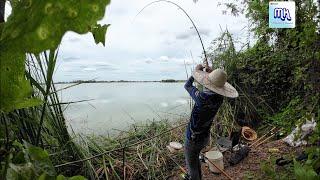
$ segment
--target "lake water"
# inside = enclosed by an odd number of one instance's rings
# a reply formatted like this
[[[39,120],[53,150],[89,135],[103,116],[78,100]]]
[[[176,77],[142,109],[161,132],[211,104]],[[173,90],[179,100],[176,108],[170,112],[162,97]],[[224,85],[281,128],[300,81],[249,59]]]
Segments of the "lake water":
[[[112,135],[116,134],[121,130],[126,130],[131,125],[135,123],[143,123],[153,121],[158,121],[163,119],[167,119],[173,121],[183,118],[187,118],[190,113],[190,99],[188,93],[184,90],[184,83],[139,82],[135,83],[93,83],[83,84],[58,92],[63,102],[67,102],[83,100],[94,99],[90,101],[77,103],[68,105],[65,111],[67,122],[73,129],[76,133],[97,134],[108,134]],[[71,85],[62,84],[58,84],[57,89]]]

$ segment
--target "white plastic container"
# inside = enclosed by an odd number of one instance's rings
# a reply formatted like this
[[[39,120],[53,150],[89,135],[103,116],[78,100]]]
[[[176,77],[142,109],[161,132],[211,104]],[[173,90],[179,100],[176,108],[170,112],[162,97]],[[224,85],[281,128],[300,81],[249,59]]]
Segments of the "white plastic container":
[[[217,166],[221,169],[224,170],[223,154],[219,151],[209,151],[205,153],[205,155],[212,163],[211,163],[206,160],[206,162],[209,166],[210,171],[214,173],[221,173],[220,170],[219,170],[212,164],[213,162],[216,166]]]

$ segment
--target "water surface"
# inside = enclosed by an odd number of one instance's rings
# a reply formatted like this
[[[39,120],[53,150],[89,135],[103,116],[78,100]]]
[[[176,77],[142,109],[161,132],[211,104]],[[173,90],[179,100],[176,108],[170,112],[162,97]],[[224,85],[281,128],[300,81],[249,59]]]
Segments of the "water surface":
[[[131,125],[135,123],[142,123],[152,121],[158,121],[164,119],[172,121],[188,117],[190,112],[190,108],[189,105],[190,99],[188,94],[183,87],[184,83],[136,82],[138,83],[92,83],[82,84],[65,90],[59,93],[63,103],[67,102],[92,99],[91,101],[71,104],[66,107],[65,114],[68,122],[76,133],[112,134],[116,134],[120,130],[125,130]],[[58,89],[59,88],[71,85],[69,84],[57,84]]]

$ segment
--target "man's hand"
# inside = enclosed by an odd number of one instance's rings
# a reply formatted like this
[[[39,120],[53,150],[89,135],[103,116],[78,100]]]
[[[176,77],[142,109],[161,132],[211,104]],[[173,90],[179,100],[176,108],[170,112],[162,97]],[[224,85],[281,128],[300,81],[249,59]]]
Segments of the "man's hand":
[[[201,64],[198,64],[195,69],[196,70],[198,70],[203,71],[204,67],[207,73],[211,73],[213,71],[211,67],[205,67]]]
[[[195,68],[195,70],[199,70],[202,71],[204,67],[203,68],[202,64],[198,64]]]
[[[206,72],[211,73],[213,71],[211,67],[207,67],[205,68]]]

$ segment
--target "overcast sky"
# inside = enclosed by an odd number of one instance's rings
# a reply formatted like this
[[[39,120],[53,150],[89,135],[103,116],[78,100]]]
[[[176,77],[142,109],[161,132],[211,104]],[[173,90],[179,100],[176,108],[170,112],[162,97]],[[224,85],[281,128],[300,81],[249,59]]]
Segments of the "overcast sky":
[[[95,44],[91,33],[83,35],[79,35],[75,33],[69,32],[63,37],[56,71],[54,76],[55,82],[59,81],[88,80],[92,79],[101,80],[145,80],[178,79],[186,79],[186,75],[184,61],[186,62],[189,73],[192,66],[193,61],[190,54],[192,52],[195,64],[201,62],[200,56],[202,52],[200,41],[186,16],[177,8],[170,4],[164,3],[153,4],[135,18],[136,14],[147,4],[153,0],[112,0],[111,4],[107,7],[105,17],[98,23],[103,24],[111,24],[106,35],[106,43],[105,47],[100,44]],[[209,46],[211,41],[221,33],[220,26],[224,28],[228,27],[229,31],[237,37],[247,33],[247,29],[243,29],[247,24],[247,20],[243,17],[235,17],[222,14],[223,7],[217,5],[218,1],[214,0],[200,0],[196,3],[191,0],[172,0],[185,9],[193,19],[201,34],[205,47]]]

